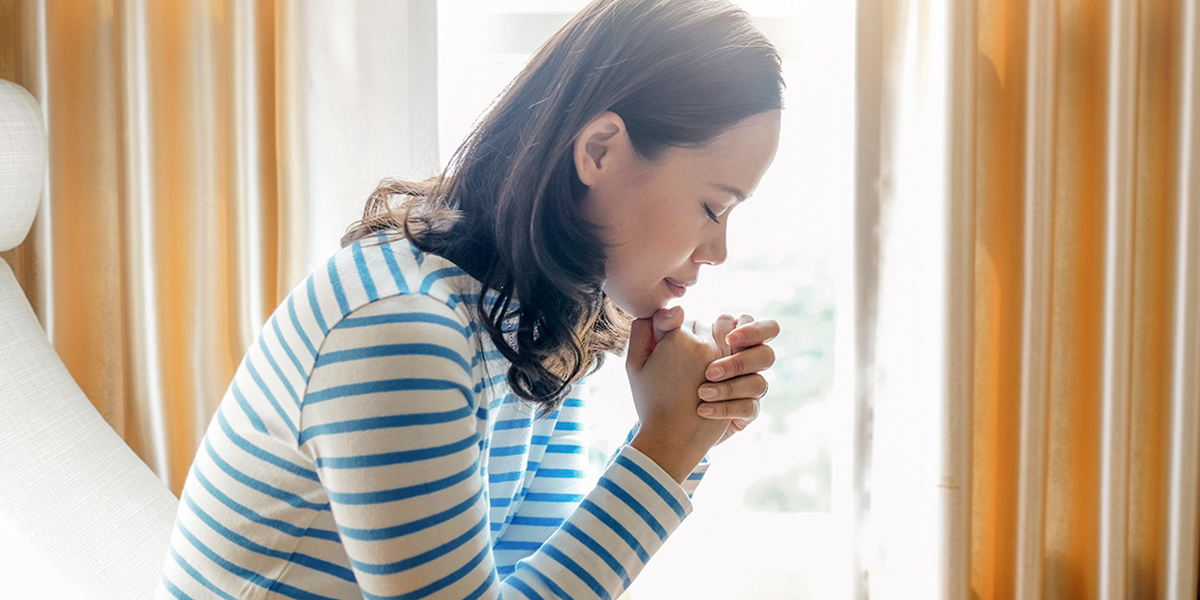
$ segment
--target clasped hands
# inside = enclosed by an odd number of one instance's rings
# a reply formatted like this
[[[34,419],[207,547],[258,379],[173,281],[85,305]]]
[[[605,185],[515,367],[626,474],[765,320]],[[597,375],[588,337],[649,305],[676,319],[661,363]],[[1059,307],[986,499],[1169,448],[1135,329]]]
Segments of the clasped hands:
[[[677,307],[658,311],[649,319],[638,319],[633,323],[626,366],[641,427],[632,445],[654,460],[678,481],[682,481],[708,450],[744,428],[759,415],[759,400],[767,392],[767,382],[760,373],[774,364],[774,351],[765,344],[779,334],[779,323],[769,319],[758,321],[747,315],[737,318],[721,314],[710,329],[684,319],[683,309]]]

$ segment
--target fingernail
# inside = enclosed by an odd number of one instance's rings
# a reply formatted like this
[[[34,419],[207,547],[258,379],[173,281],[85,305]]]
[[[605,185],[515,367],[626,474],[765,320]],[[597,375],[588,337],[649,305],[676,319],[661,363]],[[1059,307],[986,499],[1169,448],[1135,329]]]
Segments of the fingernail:
[[[720,367],[714,367],[707,370],[706,377],[710,380],[715,380],[721,378],[724,374],[724,369]]]
[[[730,334],[726,336],[726,343],[731,346],[740,344],[742,340],[740,335]]]
[[[702,385],[699,390],[699,397],[703,399],[715,398],[718,394],[718,390],[715,386],[707,385]]]
[[[709,416],[713,415],[715,410],[713,406],[703,405],[698,408],[699,414],[703,416]]]

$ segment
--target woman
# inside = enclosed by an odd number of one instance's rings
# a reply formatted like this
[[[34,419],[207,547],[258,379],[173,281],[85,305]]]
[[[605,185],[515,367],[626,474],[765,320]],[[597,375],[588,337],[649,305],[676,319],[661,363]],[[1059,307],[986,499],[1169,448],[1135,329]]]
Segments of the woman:
[[[782,84],[778,54],[743,12],[720,0],[596,0],[543,46],[464,143],[441,176],[425,182],[387,182],[369,199],[364,219],[343,238],[344,247],[285,300],[247,354],[202,443],[184,489],[160,597],[293,598],[614,598],[622,591],[686,515],[709,448],[753,420],[773,355],[764,343],[778,331],[776,323],[719,320],[712,335],[682,321],[682,310],[659,310],[696,281],[700,267],[723,262],[728,213],[755,189],[777,148]],[[585,482],[575,382],[628,342],[627,371],[641,425],[594,486]]]

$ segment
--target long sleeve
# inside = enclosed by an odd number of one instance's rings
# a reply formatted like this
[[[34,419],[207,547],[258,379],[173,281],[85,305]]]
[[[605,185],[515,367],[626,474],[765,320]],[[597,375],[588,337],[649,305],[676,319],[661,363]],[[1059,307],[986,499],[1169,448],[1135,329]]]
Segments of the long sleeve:
[[[482,466],[487,411],[481,404],[482,379],[478,375],[483,359],[464,314],[429,296],[414,294],[386,298],[354,311],[331,330],[322,345],[302,401],[299,428],[300,450],[312,459],[355,577],[365,598],[614,598],[692,509],[687,494],[654,463],[631,447],[624,448],[594,488],[581,495],[578,507],[557,526],[541,546],[504,578],[497,572],[489,528],[487,488]],[[542,460],[541,482],[564,474]]]

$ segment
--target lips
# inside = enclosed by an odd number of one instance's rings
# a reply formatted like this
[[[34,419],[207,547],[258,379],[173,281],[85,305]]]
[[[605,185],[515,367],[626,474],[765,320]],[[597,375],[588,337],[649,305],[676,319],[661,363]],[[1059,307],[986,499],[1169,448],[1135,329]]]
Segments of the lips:
[[[696,280],[687,281],[685,282],[669,277],[664,279],[665,284],[666,283],[669,290],[674,297],[681,297],[687,292],[686,288],[695,284]]]

